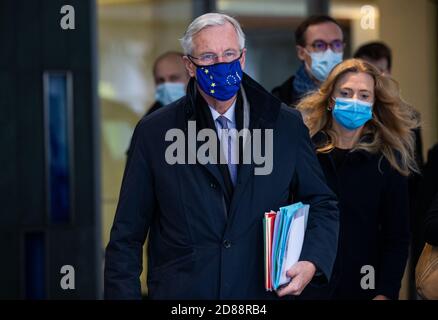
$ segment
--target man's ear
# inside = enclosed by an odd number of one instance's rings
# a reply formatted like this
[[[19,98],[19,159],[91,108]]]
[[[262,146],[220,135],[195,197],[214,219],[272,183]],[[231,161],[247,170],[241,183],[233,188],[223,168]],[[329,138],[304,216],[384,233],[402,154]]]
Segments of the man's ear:
[[[297,57],[302,61],[306,61],[307,55],[307,53],[306,53],[304,48],[302,46],[298,45],[296,45]]]
[[[245,67],[246,57],[246,49],[245,47],[242,51],[242,55],[240,59],[241,68],[243,71]]]
[[[196,68],[195,66],[190,60],[187,56],[183,56],[184,63],[187,71],[190,76],[191,77],[195,77],[196,72]]]

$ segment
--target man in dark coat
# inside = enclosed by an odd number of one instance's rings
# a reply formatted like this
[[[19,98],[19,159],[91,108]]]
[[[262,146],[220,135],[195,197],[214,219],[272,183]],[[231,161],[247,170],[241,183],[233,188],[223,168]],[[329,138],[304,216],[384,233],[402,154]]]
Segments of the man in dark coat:
[[[298,112],[287,107],[240,70],[245,63],[244,35],[237,20],[222,14],[206,14],[193,21],[182,39],[187,68],[192,77],[185,97],[143,119],[135,130],[131,158],[127,165],[122,184],[119,202],[106,254],[105,269],[105,297],[111,299],[136,299],[141,297],[139,277],[142,270],[142,247],[149,231],[148,254],[148,291],[150,299],[271,299],[287,295],[299,295],[311,280],[316,286],[329,280],[336,254],[338,231],[338,213],[336,197],[325,184],[324,177],[311,144],[309,134]],[[293,202],[301,201],[310,205],[308,223],[300,259],[288,272],[291,282],[276,293],[264,291],[263,213]],[[241,143],[222,135],[230,128],[247,129],[253,137],[257,128],[266,139],[253,149],[264,150],[265,162],[252,155],[249,162],[233,163],[233,150],[240,149],[245,159],[246,142]],[[225,163],[200,162],[199,157],[199,138],[194,141],[194,135],[212,131],[214,139],[227,156]],[[174,163],[174,145],[182,136],[185,153]],[[196,156],[197,162],[190,162],[190,158]],[[232,148],[222,149],[227,144]],[[259,171],[268,168],[266,172]]]
[[[343,57],[344,42],[342,29],[336,20],[328,16],[322,15],[317,15],[305,19],[298,27],[295,32],[295,37],[297,56],[302,62],[298,71],[281,85],[272,90],[272,94],[279,98],[283,102],[289,106],[295,107],[302,97],[311,92],[318,89],[321,83],[325,80],[329,73],[337,63],[341,62]]]

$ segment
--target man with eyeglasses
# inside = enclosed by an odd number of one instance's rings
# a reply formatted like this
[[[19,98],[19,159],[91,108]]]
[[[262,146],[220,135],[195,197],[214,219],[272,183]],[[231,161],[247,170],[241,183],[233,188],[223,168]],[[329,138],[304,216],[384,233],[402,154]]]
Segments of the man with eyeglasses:
[[[326,78],[335,65],[341,62],[343,58],[344,44],[343,32],[338,22],[329,16],[321,15],[309,17],[300,24],[295,32],[296,49],[298,58],[302,62],[297,72],[281,85],[273,89],[272,93],[287,105],[294,107],[302,97],[310,92],[318,89],[320,85]]]
[[[339,222],[336,197],[325,184],[324,177],[311,144],[308,131],[298,111],[288,108],[243,72],[246,56],[245,37],[239,23],[233,18],[216,12],[200,16],[191,23],[181,40],[186,67],[191,77],[186,96],[143,119],[135,129],[131,158],[125,171],[117,210],[106,253],[105,270],[105,297],[111,299],[140,299],[140,275],[142,268],[142,247],[148,232],[148,294],[150,299],[274,299],[288,295],[298,296],[310,281],[317,285],[328,282],[336,255]],[[298,201],[310,205],[308,223],[300,259],[286,274],[292,280],[276,292],[265,291],[264,272],[263,218],[265,213]],[[256,132],[272,137],[272,141],[262,140],[257,149],[272,159],[271,172],[258,175],[260,168],[251,155],[251,163],[242,162],[241,156],[247,149],[240,139],[223,134],[233,129],[246,130],[252,135]],[[188,163],[183,160],[200,153],[202,149],[189,138],[195,123],[196,137],[209,132],[205,138],[216,142],[216,146],[225,157],[226,162]],[[175,140],[169,141],[168,132],[174,132],[177,141],[182,136],[184,146],[188,146],[181,162],[169,163],[167,149]]]

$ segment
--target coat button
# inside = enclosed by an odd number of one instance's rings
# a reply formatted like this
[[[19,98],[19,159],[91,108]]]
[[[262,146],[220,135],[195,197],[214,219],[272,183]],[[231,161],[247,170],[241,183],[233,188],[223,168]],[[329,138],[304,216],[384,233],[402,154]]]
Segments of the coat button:
[[[228,240],[224,240],[223,243],[224,248],[229,249],[231,246],[231,242]]]

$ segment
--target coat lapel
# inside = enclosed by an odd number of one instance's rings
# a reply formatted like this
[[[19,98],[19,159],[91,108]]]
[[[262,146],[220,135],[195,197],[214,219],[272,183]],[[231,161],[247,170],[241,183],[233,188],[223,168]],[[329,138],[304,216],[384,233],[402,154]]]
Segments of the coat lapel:
[[[195,121],[196,125],[196,136],[200,129],[209,128],[215,130],[215,127],[210,115],[205,112],[206,110],[201,109],[206,107],[202,104],[204,101],[197,93],[195,80],[192,78],[189,83],[187,89],[187,102],[184,109],[184,115],[179,119],[183,119],[181,125],[187,136],[188,134],[188,125],[189,121]],[[231,200],[232,189],[231,178],[228,182],[225,175],[228,174],[228,170],[224,172],[224,168],[217,164],[206,163],[204,164],[196,163],[201,166],[209,172],[214,178],[221,188],[228,204]],[[196,149],[194,150],[187,148],[189,153],[196,158],[198,149],[204,142],[196,140]],[[218,138],[216,137],[217,146],[219,146]]]
[[[249,127],[251,134],[253,129],[273,129],[280,109],[281,102],[275,98],[263,88],[248,76],[244,73],[243,84],[245,97],[243,97],[243,104],[248,103],[250,116]],[[250,183],[253,178],[255,165],[252,154],[250,156],[251,161],[250,164],[240,164],[239,169],[237,183],[232,197],[230,211],[229,221],[228,225],[231,224],[240,205],[242,195]],[[264,136],[262,133],[262,150],[264,150]],[[244,153],[249,150],[248,145],[244,149]],[[251,141],[247,140],[246,143],[252,142],[252,138]],[[251,145],[251,152],[253,149]]]

